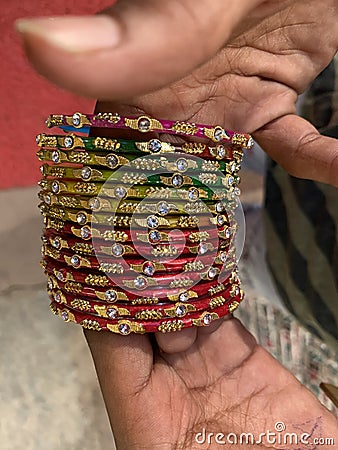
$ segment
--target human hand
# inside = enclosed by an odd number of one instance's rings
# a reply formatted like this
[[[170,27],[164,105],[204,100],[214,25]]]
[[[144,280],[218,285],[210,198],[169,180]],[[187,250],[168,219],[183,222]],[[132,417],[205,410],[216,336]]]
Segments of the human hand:
[[[264,437],[260,446],[254,444],[232,445],[231,448],[261,449],[276,448],[305,450],[318,448],[313,444],[316,438],[338,438],[337,421],[318,401],[314,396],[253,339],[236,318],[218,321],[210,327],[198,329],[194,343],[183,351],[177,351],[178,339],[181,347],[187,330],[173,336],[159,335],[160,346],[147,335],[132,335],[124,337],[111,334],[86,331],[118,449],[123,450],[215,449],[223,447],[227,434],[253,433],[257,440],[260,433],[275,432],[275,423],[282,422],[286,425],[285,433],[297,433],[299,440],[302,433],[309,433],[308,444],[287,441],[287,445],[279,445]],[[214,435],[202,445],[196,441],[196,435],[204,430]],[[216,439],[216,433],[223,433],[225,437]],[[198,435],[198,441],[203,443],[203,435]],[[321,449],[333,448],[324,444]],[[163,340],[165,336],[173,339]]]
[[[105,11],[105,15],[86,18],[37,19],[30,22],[24,21],[19,25],[29,57],[37,69],[54,82],[77,93],[120,102],[104,107],[122,110],[121,99],[129,112],[143,112],[166,119],[191,120],[196,122],[221,125],[253,133],[255,138],[268,154],[293,175],[338,185],[338,145],[336,140],[320,136],[309,123],[295,115],[297,97],[332,59],[338,47],[338,8],[336,0],[285,0],[240,0],[236,1],[216,0],[212,2],[185,0],[173,0],[162,2],[155,0],[119,0],[115,5]]]

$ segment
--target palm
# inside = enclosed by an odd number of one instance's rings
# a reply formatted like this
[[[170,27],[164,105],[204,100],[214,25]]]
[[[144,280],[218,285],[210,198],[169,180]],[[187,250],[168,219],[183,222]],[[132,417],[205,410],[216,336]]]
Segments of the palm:
[[[275,423],[282,421],[286,427],[286,432],[309,433],[312,440],[316,437],[336,437],[337,430],[336,421],[324,407],[320,406],[314,396],[297,382],[295,378],[256,343],[250,334],[235,320],[224,321],[213,333],[206,329],[200,330],[194,344],[186,351],[169,355],[153,347],[146,336],[132,336],[125,338],[107,335],[98,342],[96,333],[88,333],[91,349],[96,355],[95,360],[113,429],[116,436],[119,450],[172,449],[218,448],[213,439],[211,446],[202,446],[195,442],[195,436],[205,428],[207,433],[222,433],[252,433],[256,436],[269,430],[273,432]],[[256,448],[253,444],[246,448]]]

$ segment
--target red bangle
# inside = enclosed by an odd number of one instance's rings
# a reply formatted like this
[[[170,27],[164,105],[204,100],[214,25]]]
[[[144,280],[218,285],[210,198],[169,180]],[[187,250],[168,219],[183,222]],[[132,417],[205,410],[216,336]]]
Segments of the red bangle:
[[[235,300],[239,301],[242,297],[243,293],[238,285],[230,285],[220,294],[214,297],[207,296],[206,298],[187,302],[178,302],[152,305],[150,310],[143,305],[134,305],[126,303],[108,304],[102,301],[94,300],[70,294],[60,289],[49,291],[50,300],[62,305],[66,305],[75,311],[82,312],[106,318],[115,319],[119,319],[125,316],[132,318],[147,320],[151,320],[172,317],[176,317],[181,318],[192,312],[203,311],[207,309],[214,309],[226,303],[230,300]]]
[[[127,335],[131,333],[143,334],[147,332],[161,332],[163,333],[177,331],[194,326],[208,326],[214,321],[231,313],[239,306],[241,299],[239,295],[237,299],[232,299],[221,306],[209,311],[191,313],[180,319],[174,318],[147,321],[132,319],[108,319],[96,316],[86,313],[79,312],[67,306],[60,307],[54,300],[51,304],[51,310],[57,315],[61,316],[64,321],[69,322],[73,322],[79,324],[84,328],[99,331],[109,331],[123,335]]]

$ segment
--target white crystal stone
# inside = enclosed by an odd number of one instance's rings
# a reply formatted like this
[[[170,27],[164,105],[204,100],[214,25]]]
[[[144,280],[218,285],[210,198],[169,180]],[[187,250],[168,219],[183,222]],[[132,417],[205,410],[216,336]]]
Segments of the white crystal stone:
[[[162,142],[156,139],[153,139],[149,141],[148,146],[148,150],[153,153],[157,153],[161,150],[162,146]]]
[[[113,256],[119,257],[123,255],[124,251],[124,246],[118,243],[114,243],[112,247],[112,252]]]
[[[220,258],[222,262],[222,263],[226,263],[227,257],[227,253],[225,252],[221,252],[220,257]]]
[[[145,132],[149,131],[151,124],[150,120],[147,118],[140,118],[138,121],[138,127],[139,131],[144,132]]]
[[[116,319],[118,316],[118,310],[115,308],[108,308],[107,311],[107,316],[111,319]]]
[[[86,240],[90,238],[91,236],[91,231],[89,227],[87,226],[83,227],[82,227],[80,231],[80,236],[81,234],[82,239]]]
[[[121,323],[120,325],[119,323],[118,329],[120,333],[120,334],[124,335],[128,335],[131,331],[130,326],[126,323]]]
[[[85,181],[90,179],[91,177],[92,171],[90,167],[84,167],[81,171],[81,176],[84,181],[85,179]]]
[[[60,161],[60,155],[59,151],[55,150],[52,153],[51,158],[54,163],[59,163]]]
[[[115,302],[117,299],[117,295],[115,291],[113,290],[107,290],[105,293],[105,297],[106,301],[111,302]]]
[[[204,254],[208,252],[208,244],[206,242],[202,242],[199,246],[199,254],[203,255]]]
[[[81,262],[81,260],[79,256],[77,255],[73,255],[71,258],[71,263],[75,268],[80,266]]]
[[[149,276],[153,276],[155,272],[155,267],[153,263],[149,262],[144,265],[143,270],[144,274],[148,275]]]
[[[216,208],[215,208],[218,214],[219,213],[220,213],[224,211],[225,207],[223,203],[221,202],[220,202],[216,204]]]
[[[87,215],[85,213],[81,212],[77,214],[76,219],[79,225],[84,225],[87,221]]]
[[[179,174],[175,174],[172,178],[172,184],[174,187],[178,187],[182,186],[183,182],[184,181],[182,176]]]
[[[45,194],[44,200],[47,205],[50,205],[51,203],[51,197],[48,193],[46,196]]]
[[[186,315],[187,311],[186,307],[183,305],[178,305],[176,308],[175,312],[178,317],[182,317]]]
[[[114,192],[115,192],[115,196],[120,199],[124,198],[126,196],[127,192],[125,188],[123,187],[117,187]]]
[[[53,193],[56,194],[59,192],[60,188],[59,183],[57,181],[53,181],[51,187]]]
[[[224,225],[225,221],[225,217],[222,215],[218,215],[217,218],[217,224],[220,226]]]
[[[216,127],[214,131],[214,138],[216,141],[220,141],[224,138],[225,134],[224,130],[220,127]]]
[[[203,322],[205,325],[209,325],[212,321],[212,318],[211,314],[207,314],[209,313],[205,314],[204,319],[203,317]]]
[[[54,285],[53,281],[50,279],[48,279],[47,286],[47,287],[49,290],[53,289]]]
[[[152,242],[159,242],[161,240],[161,236],[160,232],[156,230],[152,230],[149,234],[149,240]]]
[[[145,278],[141,276],[139,276],[134,280],[134,284],[135,288],[140,289],[145,288],[147,286],[147,282]]]
[[[225,232],[225,236],[227,240],[228,239],[231,237],[231,233],[230,228],[227,228]]]
[[[177,170],[181,171],[182,172],[186,171],[188,167],[188,163],[186,159],[185,158],[181,158],[177,160],[176,164]]]
[[[61,296],[59,292],[56,292],[54,295],[54,299],[57,303],[61,303]]]
[[[226,155],[226,150],[224,146],[223,145],[219,145],[217,148],[217,154],[218,158],[223,159]]]
[[[155,228],[159,225],[159,221],[157,217],[152,215],[147,218],[147,224],[149,228]]]
[[[163,216],[167,214],[168,214],[169,210],[169,206],[168,203],[164,202],[162,202],[158,205],[157,209],[158,213],[162,215]]]
[[[96,197],[97,198],[91,198],[89,201],[89,205],[92,210],[95,211],[99,210],[101,205],[100,199]]]
[[[188,293],[186,292],[184,292],[179,295],[179,299],[181,302],[185,302],[189,300],[189,298],[190,298]]]
[[[69,317],[68,312],[66,311],[62,311],[61,316],[64,321],[68,321]]]
[[[72,121],[74,126],[79,126],[81,123],[81,115],[79,113],[75,113],[72,117]]]
[[[69,136],[66,136],[64,139],[64,144],[65,148],[72,148],[74,143],[74,141],[73,137]]]
[[[113,154],[109,154],[111,155],[107,155],[106,160],[106,165],[112,169],[114,169],[118,164],[118,158]]]
[[[211,267],[208,271],[208,277],[211,279],[215,278],[217,274],[217,272],[216,268]]]
[[[60,237],[56,236],[55,238],[51,240],[51,244],[55,249],[59,250],[61,247],[61,241]]]
[[[65,276],[64,276],[62,271],[59,271],[56,273],[56,277],[59,281],[64,282],[65,280]]]
[[[199,192],[197,188],[190,188],[188,192],[188,197],[190,201],[194,201],[198,200],[199,196]]]

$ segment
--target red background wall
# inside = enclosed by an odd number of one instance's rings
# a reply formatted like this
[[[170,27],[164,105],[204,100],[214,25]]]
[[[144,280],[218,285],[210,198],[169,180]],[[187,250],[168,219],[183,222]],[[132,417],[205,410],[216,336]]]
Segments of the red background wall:
[[[20,40],[13,28],[14,20],[20,17],[35,16],[49,16],[65,14],[86,14],[98,11],[113,3],[113,0],[93,0],[82,2],[71,0],[36,1],[28,0],[12,0],[1,3],[0,32],[0,56],[1,60],[0,81],[0,121],[1,125],[0,150],[0,189],[6,188],[27,186],[35,184],[39,178],[39,164],[35,155],[37,148],[35,144],[35,135],[45,130],[44,123],[47,116],[51,113],[73,112],[77,110],[84,111],[92,111],[94,103],[92,100],[78,98],[55,87],[37,75],[29,65],[25,58],[20,44]]]

